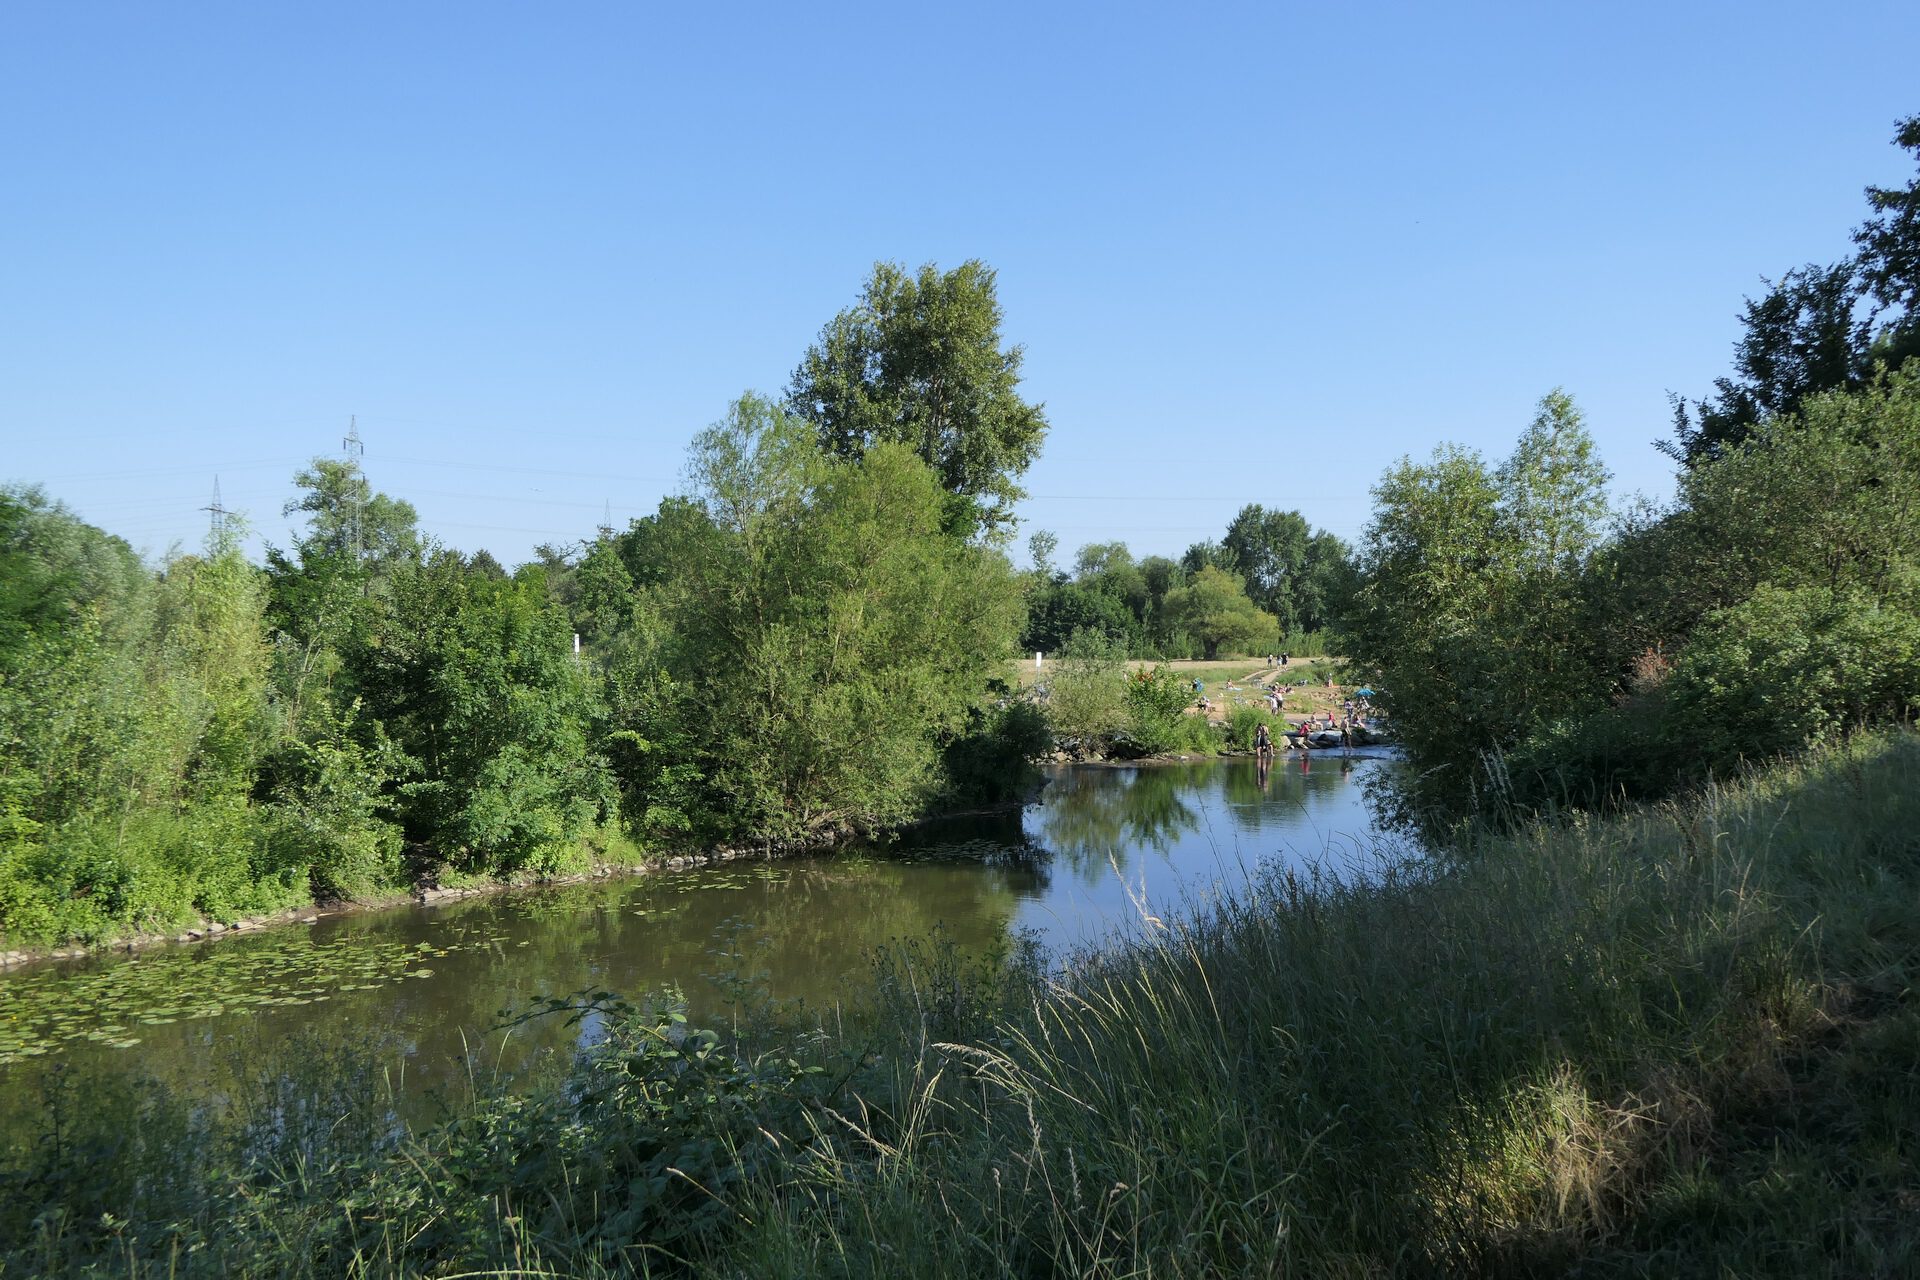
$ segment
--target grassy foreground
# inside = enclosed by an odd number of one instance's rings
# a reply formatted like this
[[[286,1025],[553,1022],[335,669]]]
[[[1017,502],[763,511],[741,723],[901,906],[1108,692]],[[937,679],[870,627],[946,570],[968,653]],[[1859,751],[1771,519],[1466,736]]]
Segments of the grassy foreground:
[[[868,1013],[757,1054],[663,1018],[630,1017],[563,1089],[473,1099],[442,1127],[393,1136],[331,1069],[312,1078],[340,1096],[277,1102],[250,1141],[208,1141],[190,1173],[177,1156],[191,1118],[161,1101],[89,1104],[129,1173],[62,1173],[41,1148],[14,1152],[0,1176],[0,1239],[12,1242],[3,1274],[593,1274],[630,1271],[752,1276],[1102,1276],[1484,1274],[1897,1276],[1920,1268],[1920,1013],[1911,994],[1920,933],[1920,739],[1869,738],[1657,810],[1480,842],[1443,866],[1391,866],[1367,888],[1271,877],[1211,913],[1159,926],[1047,982],[1033,965],[978,966],[931,948],[881,958]]]

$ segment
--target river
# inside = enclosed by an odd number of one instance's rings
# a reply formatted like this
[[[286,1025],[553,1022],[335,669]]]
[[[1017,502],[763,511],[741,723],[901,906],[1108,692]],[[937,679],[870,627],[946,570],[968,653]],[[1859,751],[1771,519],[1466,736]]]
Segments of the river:
[[[1239,885],[1261,864],[1316,865],[1336,875],[1363,874],[1378,847],[1361,785],[1384,761],[1323,753],[1308,764],[1285,756],[1268,772],[1248,760],[1124,767],[1056,767],[1040,800],[1019,813],[933,823],[892,842],[803,859],[753,862],[495,894],[438,904],[339,914],[258,933],[38,965],[0,978],[0,1130],[16,1136],[29,1124],[50,1065],[81,1078],[152,1076],[171,1090],[216,1100],[292,1052],[312,1057],[348,1040],[371,1052],[406,1111],[475,1070],[523,1072],[559,1058],[581,1031],[550,1018],[501,1033],[501,1015],[539,997],[596,988],[638,997],[677,986],[693,1019],[725,1020],[730,999],[800,1001],[818,1011],[871,975],[871,953],[893,940],[942,936],[966,952],[983,955],[1025,938],[1057,958]]]

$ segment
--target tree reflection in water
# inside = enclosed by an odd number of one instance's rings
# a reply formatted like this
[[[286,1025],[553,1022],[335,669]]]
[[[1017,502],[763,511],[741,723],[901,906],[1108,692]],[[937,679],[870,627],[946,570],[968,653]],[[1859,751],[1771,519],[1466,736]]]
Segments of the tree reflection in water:
[[[1133,768],[1076,768],[1055,773],[1043,797],[1039,818],[1040,840],[1055,856],[1066,859],[1083,879],[1108,875],[1109,859],[1125,863],[1134,849],[1149,849],[1162,854],[1170,853],[1183,835],[1199,826],[1201,814],[1184,797],[1204,784],[1204,774],[1217,766],[1156,765]]]

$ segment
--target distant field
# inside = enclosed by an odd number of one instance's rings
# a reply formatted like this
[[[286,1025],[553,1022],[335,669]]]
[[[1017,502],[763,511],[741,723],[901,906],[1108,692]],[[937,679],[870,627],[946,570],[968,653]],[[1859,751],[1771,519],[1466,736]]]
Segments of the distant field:
[[[1186,680],[1200,679],[1206,696],[1213,703],[1214,718],[1220,718],[1232,705],[1256,705],[1264,698],[1265,684],[1275,675],[1302,686],[1288,696],[1284,713],[1293,717],[1334,707],[1347,695],[1343,686],[1327,689],[1325,682],[1329,671],[1336,671],[1342,660],[1334,657],[1293,659],[1284,670],[1267,664],[1264,658],[1217,660],[1128,661],[1129,669],[1137,670],[1162,665]],[[1038,676],[1031,656],[1009,664],[1007,680],[1024,689],[1051,677],[1058,669],[1058,659],[1047,658]]]

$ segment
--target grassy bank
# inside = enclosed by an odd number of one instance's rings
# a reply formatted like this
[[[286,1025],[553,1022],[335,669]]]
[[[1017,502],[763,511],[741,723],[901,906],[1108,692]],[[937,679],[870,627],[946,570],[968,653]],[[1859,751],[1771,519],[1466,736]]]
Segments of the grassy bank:
[[[465,1100],[445,1125],[400,1136],[382,1127],[377,1097],[347,1096],[364,1066],[309,1067],[261,1088],[253,1136],[195,1131],[205,1116],[164,1097],[97,1093],[57,1114],[54,1138],[10,1153],[0,1184],[0,1238],[13,1242],[4,1275],[99,1269],[99,1274],[669,1273],[862,1276],[1315,1274],[1904,1275],[1919,1267],[1920,1019],[1910,988],[1920,950],[1920,739],[1867,739],[1653,811],[1480,841],[1441,866],[1386,866],[1376,884],[1345,887],[1272,876],[1204,916],[1144,925],[1142,939],[1081,960],[1050,982],[1030,963],[986,967],[929,947],[881,958],[866,1008],[803,1036],[746,1021],[737,1040],[690,1033],[672,1019],[630,1016],[566,1087]]]

